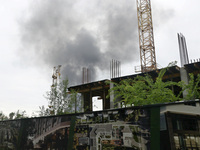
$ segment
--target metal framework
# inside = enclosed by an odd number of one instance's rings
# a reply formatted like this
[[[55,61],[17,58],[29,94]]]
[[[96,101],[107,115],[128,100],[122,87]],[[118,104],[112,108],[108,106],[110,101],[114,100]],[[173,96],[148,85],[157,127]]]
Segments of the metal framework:
[[[61,65],[56,66],[58,67],[55,66],[53,69],[53,73],[52,77],[53,81],[52,82],[52,86],[50,87],[54,88],[56,85],[57,87],[57,85],[59,82],[60,77],[60,73]]]
[[[116,60],[112,59],[112,61],[110,61],[110,77],[111,79],[114,78],[122,76],[121,75],[121,62]]]
[[[152,18],[151,9],[151,5],[150,0],[137,0],[137,9],[138,23],[139,39],[140,55],[141,67],[141,71],[142,73],[150,71],[157,69],[156,59],[155,52],[154,40],[153,31]]]
[[[90,69],[89,69],[85,67],[83,67],[82,70],[82,84],[85,84],[91,82],[91,76]]]

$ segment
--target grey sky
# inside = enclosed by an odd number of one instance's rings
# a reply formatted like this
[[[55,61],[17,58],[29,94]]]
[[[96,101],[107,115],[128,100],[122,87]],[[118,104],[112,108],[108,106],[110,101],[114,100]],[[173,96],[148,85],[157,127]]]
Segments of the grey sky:
[[[122,62],[122,75],[134,74],[134,66],[140,65],[139,58],[139,52],[136,4],[136,0],[108,0],[104,1],[98,0],[77,0],[73,1],[69,0],[59,0],[55,1],[45,0],[10,0],[6,1],[0,0],[1,4],[0,9],[0,15],[2,20],[0,26],[0,38],[1,56],[4,56],[0,59],[1,73],[1,89],[0,102],[1,100],[0,110],[8,114],[9,112],[19,110],[26,110],[30,115],[32,111],[38,110],[38,106],[47,104],[46,99],[42,96],[50,89],[51,81],[52,68],[59,64],[63,65],[61,69],[63,76],[67,75],[73,85],[81,83],[81,67],[90,67],[93,71],[93,79],[98,80],[109,78],[109,63],[111,59],[116,59]],[[177,32],[182,32],[185,36],[187,41],[188,51],[190,59],[195,59],[200,58],[199,45],[200,23],[197,18],[200,17],[198,7],[200,3],[198,0],[174,0],[152,0],[152,10],[157,62],[161,67],[165,67],[169,62],[177,60],[179,66],[179,55],[177,37]]]

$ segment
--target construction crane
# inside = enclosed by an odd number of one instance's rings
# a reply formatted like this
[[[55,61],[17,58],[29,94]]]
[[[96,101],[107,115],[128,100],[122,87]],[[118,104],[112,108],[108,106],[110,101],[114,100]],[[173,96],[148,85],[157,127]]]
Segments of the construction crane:
[[[157,68],[157,66],[155,52],[154,38],[153,31],[152,19],[151,8],[151,4],[150,0],[137,0],[137,12],[138,22],[139,40],[140,55],[141,67],[141,71],[142,73],[154,70],[158,69]]]
[[[57,87],[59,83],[61,72],[60,74],[61,65],[57,65],[59,66],[55,66],[53,69],[52,79],[53,79],[51,87],[50,97],[50,101],[48,106],[50,111],[50,115],[51,113],[52,115],[56,112],[54,112],[54,108],[53,108],[55,105],[55,101],[56,97],[55,92]]]
[[[59,83],[60,76],[61,74],[60,73],[61,65],[56,66],[58,67],[55,66],[53,69],[53,73],[52,77],[53,81],[52,82],[52,86],[50,87],[54,87],[58,85],[57,84]]]

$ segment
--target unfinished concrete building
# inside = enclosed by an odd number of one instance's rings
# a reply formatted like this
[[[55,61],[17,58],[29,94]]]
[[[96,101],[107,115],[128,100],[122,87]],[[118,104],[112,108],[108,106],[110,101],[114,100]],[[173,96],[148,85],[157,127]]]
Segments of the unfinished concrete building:
[[[69,90],[75,90],[79,93],[81,93],[84,106],[83,105],[84,111],[91,111],[93,110],[92,106],[92,98],[95,97],[100,97],[97,99],[102,100],[102,109],[104,110],[108,109],[112,109],[116,107],[120,108],[122,106],[119,101],[118,106],[114,106],[114,95],[111,94],[109,98],[107,96],[109,92],[109,89],[113,87],[113,84],[108,81],[110,81],[118,83],[122,80],[127,79],[132,79],[139,75],[142,76],[146,74],[150,75],[155,80],[158,75],[158,74],[161,69],[156,69],[158,70],[149,71],[149,72],[131,75],[114,78],[94,82],[78,85],[70,87]],[[195,63],[186,64],[182,67],[176,66],[169,67],[164,76],[163,77],[163,81],[172,81],[176,82],[183,81],[188,84],[189,78],[189,73],[193,73],[195,77],[200,73],[200,62],[193,62]],[[179,93],[181,89],[178,87],[173,86],[175,87],[171,87],[175,94]]]

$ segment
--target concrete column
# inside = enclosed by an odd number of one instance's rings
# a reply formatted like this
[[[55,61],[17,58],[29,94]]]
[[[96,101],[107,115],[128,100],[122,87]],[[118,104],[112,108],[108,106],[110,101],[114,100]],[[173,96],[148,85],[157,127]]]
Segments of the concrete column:
[[[185,82],[185,84],[188,84],[189,82],[189,76],[185,68],[183,67],[181,68],[180,69],[181,81]],[[185,98],[188,93],[186,92],[188,91],[183,91],[183,98]]]
[[[93,106],[92,97],[93,97],[91,89],[90,90],[90,100],[89,107],[89,111],[93,111]]]
[[[86,111],[84,109],[84,96],[81,92],[81,112],[82,112]]]
[[[110,94],[110,109],[113,109],[114,107],[114,94],[113,90]],[[110,83],[110,88],[111,90],[114,86],[114,85],[111,81]]]
[[[103,105],[103,110],[107,109],[106,108],[106,98],[105,89],[103,89],[103,101],[102,99]]]
[[[121,100],[122,99],[118,98],[114,101],[115,94],[113,90],[110,94],[110,109],[117,108],[121,108],[122,107],[121,104]],[[114,84],[112,83],[110,83],[110,88],[111,90],[114,86]]]

